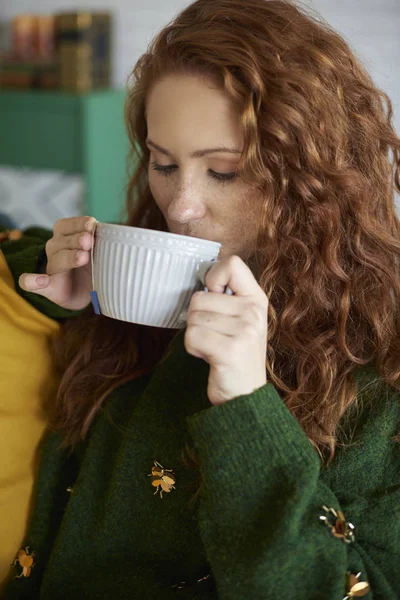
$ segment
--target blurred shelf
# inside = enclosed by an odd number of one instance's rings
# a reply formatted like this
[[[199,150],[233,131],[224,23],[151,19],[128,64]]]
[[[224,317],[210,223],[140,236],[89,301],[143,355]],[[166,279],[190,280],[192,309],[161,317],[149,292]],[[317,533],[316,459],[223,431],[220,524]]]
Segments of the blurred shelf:
[[[91,92],[86,94],[76,94],[60,92],[0,90],[0,164],[7,166],[45,170],[59,170],[69,173],[81,173],[85,183],[85,212],[96,217],[99,221],[119,221],[125,198],[128,141],[124,123],[123,113],[125,94],[124,90],[108,90]]]

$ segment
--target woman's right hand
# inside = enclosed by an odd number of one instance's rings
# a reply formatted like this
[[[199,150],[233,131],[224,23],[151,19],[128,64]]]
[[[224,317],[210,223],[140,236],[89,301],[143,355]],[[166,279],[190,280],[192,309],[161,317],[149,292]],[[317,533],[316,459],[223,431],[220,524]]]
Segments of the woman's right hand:
[[[93,231],[97,220],[92,217],[83,216],[63,219],[57,221],[54,226],[53,236],[46,244],[47,265],[45,274],[37,274],[27,273],[20,275],[19,286],[26,291],[35,293],[43,296],[62,307],[69,310],[83,310],[90,302],[90,294],[92,286],[92,279],[90,253],[92,247]]]

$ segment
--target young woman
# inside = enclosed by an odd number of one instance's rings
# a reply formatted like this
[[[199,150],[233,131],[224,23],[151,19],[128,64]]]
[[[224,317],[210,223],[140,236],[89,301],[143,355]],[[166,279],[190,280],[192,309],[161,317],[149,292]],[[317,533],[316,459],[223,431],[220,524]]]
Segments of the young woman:
[[[119,322],[94,315],[91,307],[65,325],[56,348],[64,370],[52,432],[44,449],[31,525],[23,548],[16,549],[15,578],[4,598],[187,598],[337,600],[359,596],[395,600],[400,592],[400,444],[396,441],[400,428],[400,342],[399,338],[400,266],[399,223],[394,210],[394,189],[399,190],[399,141],[392,127],[390,101],[374,85],[342,39],[329,28],[286,1],[197,0],[161,32],[135,67],[125,110],[136,168],[129,187],[127,224],[221,241],[221,259],[205,276],[209,293],[197,292],[191,300],[186,331],[179,333]],[[93,220],[86,217],[59,221],[47,246],[47,275],[23,274],[20,285],[68,309],[84,309],[89,300]],[[228,284],[234,295],[221,293]]]

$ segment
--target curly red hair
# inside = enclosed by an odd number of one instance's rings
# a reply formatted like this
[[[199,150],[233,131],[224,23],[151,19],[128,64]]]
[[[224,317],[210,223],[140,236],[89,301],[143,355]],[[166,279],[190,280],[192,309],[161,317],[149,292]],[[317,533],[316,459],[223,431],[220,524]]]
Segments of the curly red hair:
[[[239,165],[240,176],[263,192],[264,203],[255,256],[260,276],[259,282],[269,297],[269,328],[266,364],[268,376],[320,454],[332,458],[337,440],[339,420],[357,398],[352,372],[360,365],[373,364],[379,375],[391,386],[399,387],[400,228],[394,205],[395,190],[400,191],[400,143],[392,124],[392,107],[387,95],[378,90],[345,41],[325,23],[284,0],[246,0],[245,11],[242,0],[197,0],[163,29],[137,63],[127,90],[126,119],[134,168],[129,184],[126,224],[166,230],[166,224],[150,193],[147,178],[149,154],[146,144],[146,98],[153,83],[171,73],[186,73],[214,79],[234,101],[240,116],[245,148]],[[67,443],[73,445],[85,435],[97,411],[113,388],[152,369],[161,357],[173,332],[151,329],[95,317],[90,311],[66,325],[57,346],[65,369],[60,391],[55,425],[65,431]]]

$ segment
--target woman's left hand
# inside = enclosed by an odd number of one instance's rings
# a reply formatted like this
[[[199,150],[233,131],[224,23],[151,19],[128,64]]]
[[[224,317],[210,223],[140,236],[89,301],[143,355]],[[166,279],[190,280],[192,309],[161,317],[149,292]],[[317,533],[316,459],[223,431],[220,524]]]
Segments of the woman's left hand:
[[[188,353],[204,360],[210,365],[210,371],[207,391],[210,402],[215,405],[220,405],[241,395],[249,394],[266,384],[266,363],[268,298],[257,282],[248,266],[237,256],[232,256],[216,263],[206,274],[205,282],[209,291],[196,292],[192,297],[188,310],[185,338],[185,347]],[[234,295],[223,294],[228,285]]]

